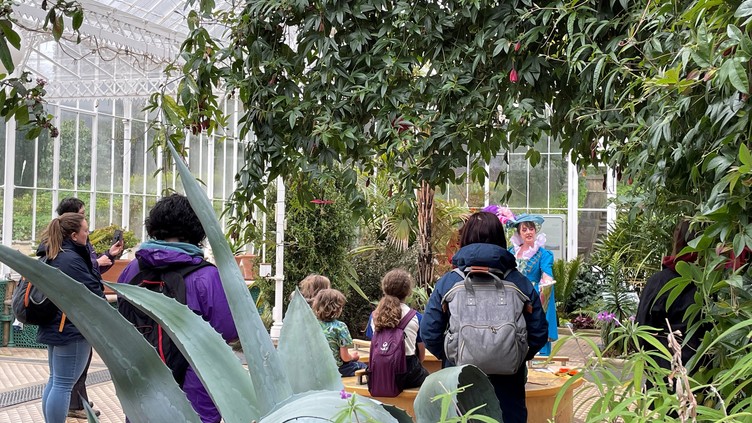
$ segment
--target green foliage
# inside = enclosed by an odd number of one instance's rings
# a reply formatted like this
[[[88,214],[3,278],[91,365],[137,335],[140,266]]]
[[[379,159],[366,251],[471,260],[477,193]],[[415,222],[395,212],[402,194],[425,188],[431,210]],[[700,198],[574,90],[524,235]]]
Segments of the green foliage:
[[[115,230],[123,230],[123,234],[124,250],[132,248],[138,244],[139,240],[132,231],[125,230],[116,225],[112,225],[98,229],[90,233],[89,240],[93,247],[94,251],[101,254],[108,250],[113,244],[114,234]]]
[[[568,300],[567,306],[563,311],[568,314],[581,310],[589,309],[593,305],[601,298],[601,294],[604,282],[601,273],[595,271],[590,263],[585,262],[581,266],[580,272],[574,282],[571,295]]]
[[[375,309],[375,305],[380,299],[382,295],[380,284],[383,276],[390,270],[396,268],[402,268],[409,272],[415,278],[417,274],[417,250],[415,246],[403,252],[387,242],[382,241],[375,244],[376,248],[352,257],[352,264],[358,276],[358,284],[367,296],[369,300],[353,295],[348,297],[348,302],[343,313],[342,320],[347,323],[352,335],[356,337],[363,337],[366,329],[370,313]],[[363,242],[370,242],[367,237]],[[423,307],[415,309],[422,311]],[[414,303],[410,306],[420,305]]]
[[[553,265],[553,278],[557,281],[554,286],[555,292],[555,297],[559,300],[557,303],[557,314],[562,316],[566,314],[568,309],[568,305],[571,299],[577,283],[577,277],[580,271],[580,267],[583,261],[581,257],[577,256],[574,260],[568,261],[561,259],[555,261]]]
[[[285,263],[284,272],[288,282],[285,286],[284,297],[286,301],[299,282],[309,274],[316,273],[327,276],[332,281],[332,287],[338,289],[351,299],[352,285],[355,281],[349,267],[350,253],[355,241],[356,232],[356,220],[346,199],[335,184],[322,183],[314,188],[303,188],[308,183],[297,180],[291,182],[287,188],[285,247]],[[314,198],[298,195],[310,189],[316,193],[315,199],[332,201],[331,205],[310,203]]]
[[[42,79],[37,79],[34,84],[29,72],[23,72],[17,77],[7,77],[13,73],[16,67],[10,49],[21,50],[21,40],[13,14],[13,0],[1,0],[0,5],[0,62],[2,66],[0,73],[0,117],[7,119],[14,117],[18,125],[18,130],[25,133],[28,139],[36,138],[44,131],[49,131],[50,137],[58,137],[59,131],[52,123],[52,116],[46,113],[44,97],[46,93],[44,87],[47,82]],[[43,30],[51,32],[56,42],[64,35],[65,17],[70,18],[72,28],[78,35],[76,42],[80,41],[79,29],[82,25],[84,16],[82,7],[77,1],[56,0],[51,2],[43,1],[42,9],[47,10]]]

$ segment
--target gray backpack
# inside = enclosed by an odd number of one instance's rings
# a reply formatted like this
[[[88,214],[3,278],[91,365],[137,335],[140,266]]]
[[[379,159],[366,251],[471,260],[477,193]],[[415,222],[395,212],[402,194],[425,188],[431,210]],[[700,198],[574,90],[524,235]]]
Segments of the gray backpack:
[[[530,299],[512,283],[504,280],[510,271],[504,273],[498,269],[475,266],[466,267],[467,275],[461,269],[454,269],[464,279],[455,284],[442,298],[442,308],[450,313],[449,325],[445,334],[444,349],[447,359],[457,365],[473,364],[487,374],[511,375],[517,372],[524,362],[528,352],[527,331],[526,322],[523,314]]]

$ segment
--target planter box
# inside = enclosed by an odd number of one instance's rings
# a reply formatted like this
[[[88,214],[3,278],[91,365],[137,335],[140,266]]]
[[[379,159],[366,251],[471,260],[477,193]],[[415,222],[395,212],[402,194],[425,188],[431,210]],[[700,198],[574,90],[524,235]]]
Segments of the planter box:
[[[256,265],[258,260],[258,256],[251,254],[239,254],[235,256],[236,263],[237,262],[243,276],[244,280],[249,281],[253,281],[256,277]]]

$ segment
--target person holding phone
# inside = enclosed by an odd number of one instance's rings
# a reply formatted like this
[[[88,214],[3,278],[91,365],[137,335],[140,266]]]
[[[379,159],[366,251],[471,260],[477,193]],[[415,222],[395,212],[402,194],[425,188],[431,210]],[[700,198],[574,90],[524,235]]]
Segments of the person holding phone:
[[[95,252],[87,237],[86,244],[86,248],[90,255],[94,271],[100,276],[109,270],[113,264],[115,259],[121,255],[124,249],[123,234],[121,230],[116,230],[112,245],[109,250],[100,255]],[[86,365],[80,377],[74,386],[71,395],[68,413],[68,417],[72,417],[82,419],[88,419],[83,405],[83,401],[89,402],[90,407],[93,407],[93,402],[88,400],[88,394],[86,390],[86,379],[91,360],[92,355],[90,354]],[[62,199],[55,212],[61,217],[64,213],[76,213],[81,215],[85,215],[85,203],[81,200],[74,197]],[[95,409],[94,411],[97,416],[100,416],[100,411]],[[41,242],[39,248],[42,248],[45,243]]]

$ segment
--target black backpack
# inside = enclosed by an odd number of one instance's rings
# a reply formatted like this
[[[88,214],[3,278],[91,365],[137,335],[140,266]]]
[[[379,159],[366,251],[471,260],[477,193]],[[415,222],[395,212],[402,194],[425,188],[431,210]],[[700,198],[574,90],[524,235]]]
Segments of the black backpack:
[[[150,317],[122,298],[118,298],[118,311],[139,330],[149,343],[154,346],[163,362],[170,368],[176,381],[182,387],[185,378],[185,374],[189,364],[187,360],[168,336],[164,334],[161,326]],[[205,260],[198,264],[185,265],[180,264],[158,267],[150,267],[139,260],[139,272],[127,283],[143,287],[152,291],[161,293],[176,300],[182,304],[186,304],[186,292],[184,278],[189,274],[201,268],[213,265]]]
[[[52,323],[57,315],[58,307],[27,279],[22,277],[13,293],[11,302],[13,313],[16,319],[24,324],[41,325]],[[48,258],[42,257],[39,261],[46,263]]]

